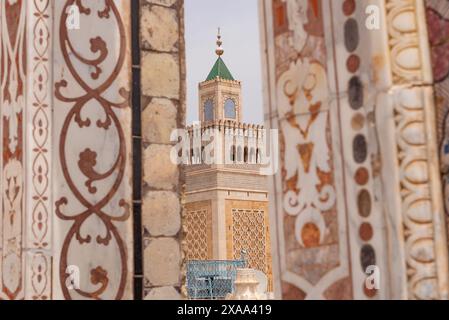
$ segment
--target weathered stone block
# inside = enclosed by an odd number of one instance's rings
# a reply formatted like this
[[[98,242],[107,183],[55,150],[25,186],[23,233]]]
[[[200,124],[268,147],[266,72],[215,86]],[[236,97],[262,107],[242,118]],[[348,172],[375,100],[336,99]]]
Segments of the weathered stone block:
[[[150,191],[144,199],[143,204],[143,211],[142,215],[143,219],[143,226],[150,232],[151,236],[174,236],[179,232],[181,224],[180,207],[178,195],[173,192],[163,191]]]
[[[179,98],[180,84],[180,75],[179,60],[177,56],[172,54],[164,53],[145,52],[142,56],[142,93],[147,96],[163,97],[177,99]]]
[[[147,0],[144,2],[152,4],[157,4],[163,6],[170,7],[174,5],[178,0]]]
[[[171,51],[177,51],[177,45],[179,37],[179,31],[177,11],[172,9],[158,6],[146,6],[142,8],[141,27],[141,38],[143,49],[149,49],[168,52]]]
[[[171,132],[176,129],[177,123],[177,109],[171,100],[166,99],[154,98],[143,111],[142,117],[143,127],[143,138],[144,142],[151,143],[169,144]]]
[[[149,245],[145,248],[144,255],[144,273],[146,278],[152,286],[175,286],[180,284],[181,269],[180,265],[181,261],[181,254],[179,242],[172,238],[158,238],[150,241]]]
[[[182,299],[182,298],[179,292],[173,287],[169,286],[170,287],[160,287],[152,289],[147,295],[146,294],[145,300],[178,300]]]
[[[144,181],[150,188],[167,190],[171,190],[178,185],[179,177],[179,167],[171,161],[170,154],[172,146],[168,145],[159,145],[155,144],[149,146],[144,152]]]

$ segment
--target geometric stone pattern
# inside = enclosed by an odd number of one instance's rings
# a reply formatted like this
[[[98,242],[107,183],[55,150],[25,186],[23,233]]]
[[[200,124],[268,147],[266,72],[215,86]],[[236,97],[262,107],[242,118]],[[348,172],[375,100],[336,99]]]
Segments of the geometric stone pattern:
[[[206,260],[213,259],[213,254],[212,215],[212,206],[211,201],[200,201],[187,203],[184,208],[182,225],[184,234],[183,245],[183,249],[186,260]]]
[[[186,260],[205,260],[209,259],[208,248],[211,244],[208,244],[208,220],[208,210],[202,210],[198,211],[189,211],[185,214],[184,219],[185,232],[186,232],[185,240],[186,244],[185,250]]]
[[[232,227],[234,259],[240,259],[244,249],[247,253],[247,259],[248,267],[254,269],[262,271],[266,273],[267,271],[266,241],[265,228],[266,221],[265,220],[265,212],[258,210],[246,210],[232,209],[233,221]]]
[[[227,259],[242,259],[242,250],[246,251],[246,257],[249,267],[262,271],[268,276],[268,289],[271,293],[273,289],[272,256],[271,253],[270,228],[268,214],[268,203],[266,202],[247,200],[225,200],[226,228],[226,243]]]

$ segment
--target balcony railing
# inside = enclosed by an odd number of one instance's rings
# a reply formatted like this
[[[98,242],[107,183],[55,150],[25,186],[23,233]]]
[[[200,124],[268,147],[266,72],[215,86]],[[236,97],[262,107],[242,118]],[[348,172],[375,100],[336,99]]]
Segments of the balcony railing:
[[[240,260],[208,260],[204,261],[192,260],[187,262],[187,291],[190,299],[224,299],[229,294],[234,293],[234,284],[238,267],[239,268],[246,268],[246,262],[244,258]]]

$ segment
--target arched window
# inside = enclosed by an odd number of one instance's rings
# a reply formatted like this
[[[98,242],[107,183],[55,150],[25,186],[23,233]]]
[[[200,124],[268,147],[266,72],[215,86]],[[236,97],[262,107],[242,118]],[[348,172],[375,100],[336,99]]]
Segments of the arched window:
[[[204,107],[204,121],[213,121],[214,119],[214,103],[212,99],[209,99],[205,102]]]
[[[235,146],[232,146],[230,152],[230,158],[231,162],[233,162],[234,163],[236,159],[236,150]]]
[[[249,162],[248,159],[249,161],[248,156],[248,147],[245,147],[244,150],[244,163],[248,163]]]
[[[242,148],[240,145],[237,150],[237,160],[239,163],[242,162]]]
[[[201,149],[197,148],[195,150],[196,157],[195,155],[195,164],[200,164],[201,162],[201,157],[200,150]]]
[[[204,150],[205,152],[205,148],[203,145],[201,148],[201,152],[200,157],[201,155],[200,163],[203,164],[206,157],[205,154]]]
[[[224,108],[225,114],[225,118],[232,119],[236,119],[236,105],[234,100],[230,98],[228,98],[225,102]]]
[[[250,158],[249,162],[252,164],[256,163],[255,162],[255,149],[253,148],[251,148],[250,153]]]
[[[261,161],[260,156],[260,150],[258,149],[256,149],[256,164],[260,164]]]

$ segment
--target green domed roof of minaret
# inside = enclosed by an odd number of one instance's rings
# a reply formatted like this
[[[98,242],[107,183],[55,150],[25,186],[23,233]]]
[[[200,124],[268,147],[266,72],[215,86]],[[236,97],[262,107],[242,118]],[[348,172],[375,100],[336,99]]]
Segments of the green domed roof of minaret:
[[[222,47],[222,42],[220,32],[220,28],[218,29],[217,42],[217,46],[216,53],[218,56],[218,58],[207,78],[206,81],[212,80],[218,78],[226,80],[235,80],[227,67],[221,57],[224,53],[224,51]]]
[[[214,65],[207,78],[206,81],[212,80],[218,77],[218,78],[228,80],[235,80],[227,67],[221,57],[219,57]]]

